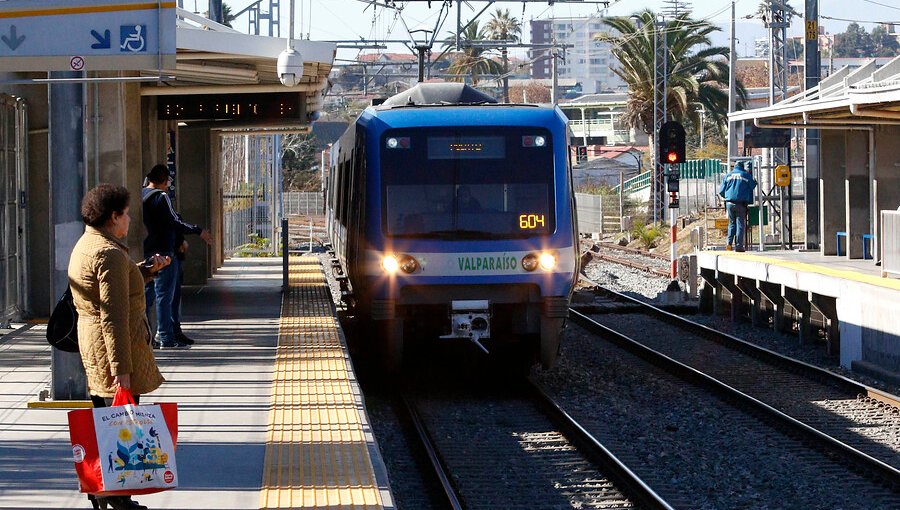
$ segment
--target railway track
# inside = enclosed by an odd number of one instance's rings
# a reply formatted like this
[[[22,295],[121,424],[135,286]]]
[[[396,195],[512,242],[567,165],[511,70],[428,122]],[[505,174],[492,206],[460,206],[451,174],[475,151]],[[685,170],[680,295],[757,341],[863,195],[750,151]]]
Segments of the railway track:
[[[669,262],[668,257],[639,250],[620,246],[610,243],[595,243],[596,252],[592,249],[590,252],[595,259],[613,263],[647,272],[662,277],[669,277],[670,273]],[[665,260],[665,265],[660,262]]]
[[[442,395],[416,393],[405,396],[406,407],[443,489],[450,508],[528,508],[669,509],[674,508],[659,497],[536,386],[532,385],[528,390],[490,390],[478,396]]]
[[[620,302],[608,313],[597,313],[597,306],[589,306],[591,317],[572,309],[573,322],[593,333],[609,338],[636,355],[717,395],[795,437],[800,438],[850,469],[862,473],[876,484],[900,491],[900,404],[895,397],[810,365],[790,359],[656,308],[638,300],[610,291],[602,291],[602,297]]]

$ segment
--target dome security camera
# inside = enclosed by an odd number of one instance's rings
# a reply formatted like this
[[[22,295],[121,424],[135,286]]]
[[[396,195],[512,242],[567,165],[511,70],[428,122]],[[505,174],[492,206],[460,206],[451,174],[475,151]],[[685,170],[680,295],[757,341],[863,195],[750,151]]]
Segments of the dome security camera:
[[[288,48],[280,53],[277,60],[277,73],[282,84],[288,87],[293,87],[300,83],[303,73],[303,61],[302,56],[299,52],[292,48]]]

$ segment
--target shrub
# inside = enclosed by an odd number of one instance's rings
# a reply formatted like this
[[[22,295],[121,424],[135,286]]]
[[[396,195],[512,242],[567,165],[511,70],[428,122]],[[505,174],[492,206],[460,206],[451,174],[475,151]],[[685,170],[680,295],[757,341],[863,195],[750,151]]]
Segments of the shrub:
[[[633,237],[639,240],[644,248],[648,250],[656,245],[659,238],[660,238],[665,234],[661,224],[653,225],[649,225],[642,223],[636,223],[632,231]]]

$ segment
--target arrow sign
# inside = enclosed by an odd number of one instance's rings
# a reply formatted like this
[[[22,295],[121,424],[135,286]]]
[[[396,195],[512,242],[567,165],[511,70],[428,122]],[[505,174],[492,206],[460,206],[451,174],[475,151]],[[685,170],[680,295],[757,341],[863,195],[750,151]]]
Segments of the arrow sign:
[[[111,32],[108,28],[102,36],[95,30],[91,30],[91,34],[98,42],[92,44],[90,48],[97,49],[109,49],[111,46]]]
[[[14,52],[24,41],[26,38],[23,34],[21,37],[17,36],[17,27],[11,24],[9,36],[4,35],[0,37],[5,44]]]

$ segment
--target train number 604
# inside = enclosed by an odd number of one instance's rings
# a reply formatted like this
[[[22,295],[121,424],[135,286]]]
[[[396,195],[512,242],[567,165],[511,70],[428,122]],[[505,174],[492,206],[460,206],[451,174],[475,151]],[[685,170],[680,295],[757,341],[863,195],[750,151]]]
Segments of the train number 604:
[[[533,229],[545,226],[545,218],[543,214],[523,214],[519,216],[519,223],[520,229]]]

